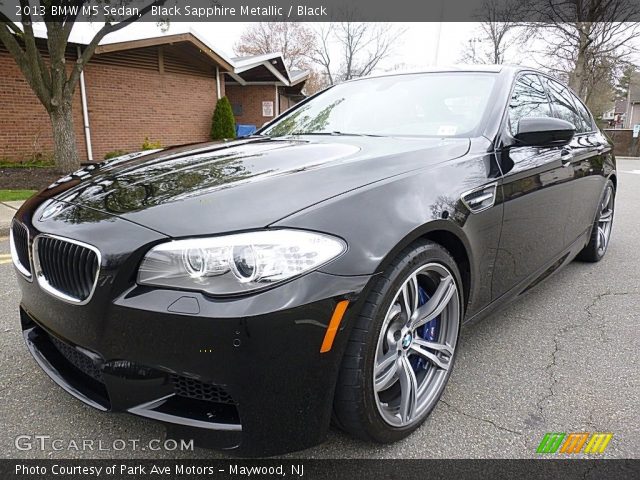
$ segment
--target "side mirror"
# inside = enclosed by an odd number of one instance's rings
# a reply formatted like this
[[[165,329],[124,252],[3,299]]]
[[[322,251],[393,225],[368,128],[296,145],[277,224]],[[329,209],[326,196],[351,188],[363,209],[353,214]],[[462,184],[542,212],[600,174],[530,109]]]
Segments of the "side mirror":
[[[515,136],[520,145],[525,146],[550,147],[567,145],[575,135],[575,129],[574,125],[566,121],[560,119],[548,117],[526,117],[519,120],[517,132]]]

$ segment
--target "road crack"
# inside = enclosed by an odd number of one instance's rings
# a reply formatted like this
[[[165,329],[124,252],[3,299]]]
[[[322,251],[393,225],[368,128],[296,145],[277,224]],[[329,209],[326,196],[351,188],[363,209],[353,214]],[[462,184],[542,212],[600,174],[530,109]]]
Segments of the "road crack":
[[[588,324],[592,320],[597,320],[596,328],[598,328],[600,339],[603,343],[607,342],[606,333],[606,324],[604,321],[604,315],[596,315],[591,311],[604,297],[613,296],[640,295],[640,292],[617,292],[606,291],[606,292],[597,294],[593,297],[592,302],[584,308],[587,318],[586,322],[566,325],[558,329],[553,338],[554,346],[553,350],[550,355],[552,361],[545,366],[545,370],[548,374],[549,379],[548,392],[535,403],[541,417],[545,419],[544,411],[546,407],[544,403],[555,396],[555,391],[558,381],[556,374],[556,370],[558,366],[557,359],[557,355],[561,351],[560,344],[563,336],[575,329],[587,326],[594,326]]]
[[[522,432],[516,431],[500,425],[491,420],[480,417],[475,416],[468,413],[455,406],[452,405],[444,400],[441,399],[439,403],[446,405],[447,407],[464,416],[478,421],[492,425],[494,428],[514,434],[518,435],[522,435]]]

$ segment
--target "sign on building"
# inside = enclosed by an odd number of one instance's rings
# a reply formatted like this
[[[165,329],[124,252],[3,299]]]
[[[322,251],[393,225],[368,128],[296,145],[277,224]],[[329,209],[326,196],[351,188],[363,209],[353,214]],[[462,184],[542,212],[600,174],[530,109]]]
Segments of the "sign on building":
[[[640,124],[635,124],[633,128],[633,138],[638,138],[640,135]]]
[[[262,104],[262,116],[265,117],[273,117],[274,115],[274,102],[272,101],[263,101]]]

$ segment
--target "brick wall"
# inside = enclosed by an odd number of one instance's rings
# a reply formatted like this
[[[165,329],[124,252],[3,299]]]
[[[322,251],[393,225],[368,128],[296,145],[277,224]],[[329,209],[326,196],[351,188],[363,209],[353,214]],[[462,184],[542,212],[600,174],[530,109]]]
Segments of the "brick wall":
[[[212,116],[217,99],[215,74],[206,75],[197,71],[193,73],[163,71],[126,65],[113,65],[103,61],[92,61],[85,67],[85,80],[94,160],[102,160],[106,153],[113,150],[135,151],[139,150],[145,138],[168,145],[208,140]],[[48,115],[24,79],[17,66],[6,50],[0,49],[0,142],[0,158],[20,160],[38,153],[50,155],[53,149],[51,127]],[[78,84],[74,100],[74,123],[80,156],[83,161],[87,159],[84,137],[80,88]],[[224,75],[220,74],[221,88],[224,95]]]
[[[265,123],[273,119],[275,117],[264,117],[262,114],[262,101],[270,101],[274,102],[274,115],[275,113],[275,85],[250,85],[242,86],[238,85],[226,84],[226,94],[232,106],[236,105],[240,105],[242,109],[242,115],[236,115],[236,123],[255,125],[258,129]]]
[[[208,140],[212,116],[217,98],[215,76],[209,77],[179,73],[160,72],[115,65],[88,64],[85,74],[88,96],[88,103],[94,159],[102,159],[107,152],[114,150],[138,151],[146,137],[153,141],[159,141],[164,146]]]
[[[53,142],[50,120],[48,114],[27,83],[15,62],[6,50],[0,47],[0,159],[17,160],[39,156],[51,157],[53,150]],[[82,113],[79,86],[76,91],[73,104],[74,114],[74,125],[81,155],[86,155],[83,131]]]
[[[633,130],[629,129],[606,129],[605,131],[614,143],[614,154],[620,156],[629,156],[636,157],[640,156],[640,138],[632,138]]]

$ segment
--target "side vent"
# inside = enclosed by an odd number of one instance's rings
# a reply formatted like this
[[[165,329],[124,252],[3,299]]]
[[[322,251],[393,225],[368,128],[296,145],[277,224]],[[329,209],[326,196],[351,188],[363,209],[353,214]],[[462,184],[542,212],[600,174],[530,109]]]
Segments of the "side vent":
[[[461,199],[463,203],[473,214],[481,212],[491,207],[495,204],[497,188],[497,183],[493,183],[465,193],[462,195]]]

